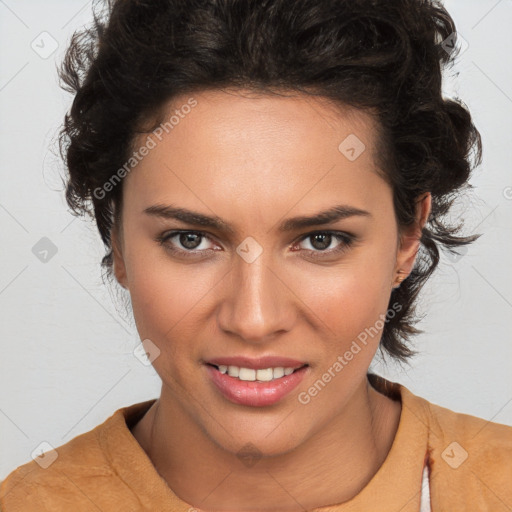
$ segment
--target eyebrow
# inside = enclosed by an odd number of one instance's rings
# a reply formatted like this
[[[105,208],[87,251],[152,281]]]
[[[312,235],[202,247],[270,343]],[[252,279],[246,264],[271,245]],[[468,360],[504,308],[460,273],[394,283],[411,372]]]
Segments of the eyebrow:
[[[233,227],[217,216],[210,216],[197,212],[183,208],[175,207],[171,205],[159,205],[148,206],[143,212],[149,215],[167,219],[176,220],[189,224],[215,229],[219,231],[223,231],[232,234],[236,234]],[[351,217],[358,216],[372,217],[371,213],[361,209],[346,205],[336,205],[327,210],[315,214],[310,216],[299,216],[287,219],[281,222],[278,229],[282,232],[289,232],[313,226],[318,226],[331,223],[340,220]]]

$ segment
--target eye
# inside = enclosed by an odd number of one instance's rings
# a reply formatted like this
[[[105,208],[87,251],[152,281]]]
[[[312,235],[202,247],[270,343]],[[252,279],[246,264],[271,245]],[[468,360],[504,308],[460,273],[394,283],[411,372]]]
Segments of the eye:
[[[335,254],[339,254],[349,249],[355,240],[354,236],[347,233],[331,231],[320,231],[307,234],[302,237],[298,242],[308,241],[310,240],[309,244],[312,249],[306,248],[305,250],[310,253],[312,257],[321,257]],[[334,242],[339,243],[333,248],[328,249]]]
[[[216,250],[205,246],[204,241],[210,238],[204,233],[196,231],[172,231],[159,236],[156,240],[168,250],[174,253],[195,256],[200,253],[203,253],[207,251]]]

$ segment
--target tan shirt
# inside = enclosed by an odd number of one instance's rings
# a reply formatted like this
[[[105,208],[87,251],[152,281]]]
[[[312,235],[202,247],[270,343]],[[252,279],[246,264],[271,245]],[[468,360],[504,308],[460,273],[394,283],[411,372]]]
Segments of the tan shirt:
[[[457,413],[433,404],[413,394],[403,386],[371,376],[372,385],[392,398],[402,401],[402,410],[398,429],[391,449],[382,466],[362,491],[347,503],[315,508],[313,512],[419,512],[423,470],[427,452],[430,471],[430,507],[433,512],[483,511],[512,512],[512,427],[489,422],[472,416]],[[193,512],[193,507],[176,496],[160,476],[130,430],[155,401],[154,399],[121,408],[96,428],[75,438],[56,449],[58,457],[46,470],[33,460],[17,468],[0,484],[0,509],[4,512],[32,511],[73,512],[97,511],[114,512],[146,511],[171,512]]]

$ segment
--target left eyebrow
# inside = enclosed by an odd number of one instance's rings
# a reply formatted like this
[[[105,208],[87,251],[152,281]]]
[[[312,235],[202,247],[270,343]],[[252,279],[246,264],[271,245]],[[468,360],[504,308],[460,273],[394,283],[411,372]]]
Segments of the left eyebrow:
[[[361,216],[372,217],[371,213],[365,210],[346,205],[338,205],[329,209],[310,216],[300,216],[288,219],[282,222],[279,227],[280,231],[285,232],[297,230],[313,226],[328,224],[347,218],[355,216]]]
[[[228,223],[216,216],[210,216],[194,211],[183,208],[178,208],[171,205],[153,205],[142,211],[149,215],[170,219],[178,220],[184,223],[206,227],[233,234],[235,233],[234,228]],[[355,216],[359,216],[372,217],[371,213],[361,209],[346,205],[338,205],[329,209],[310,216],[300,216],[287,219],[282,222],[279,226],[280,232],[289,232],[313,226],[318,226],[335,222],[336,221]]]

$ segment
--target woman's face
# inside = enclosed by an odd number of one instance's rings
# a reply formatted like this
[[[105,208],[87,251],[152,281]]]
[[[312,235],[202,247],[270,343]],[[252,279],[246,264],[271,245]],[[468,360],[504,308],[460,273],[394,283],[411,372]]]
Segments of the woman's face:
[[[410,270],[418,246],[407,242],[400,249],[391,189],[376,172],[374,155],[374,125],[362,112],[335,112],[325,100],[309,97],[244,96],[218,91],[206,91],[175,101],[166,119],[174,118],[150,137],[140,135],[135,147],[143,157],[126,177],[123,186],[122,228],[115,256],[115,276],[130,292],[137,328],[163,383],[161,403],[173,408],[173,418],[186,418],[219,446],[236,453],[249,442],[264,454],[284,453],[306,441],[344,413],[366,384],[366,372],[378,346],[397,269]],[[326,211],[337,212],[330,220],[305,221]],[[186,221],[172,214],[188,212]],[[292,374],[283,376],[284,368],[296,369]]]

